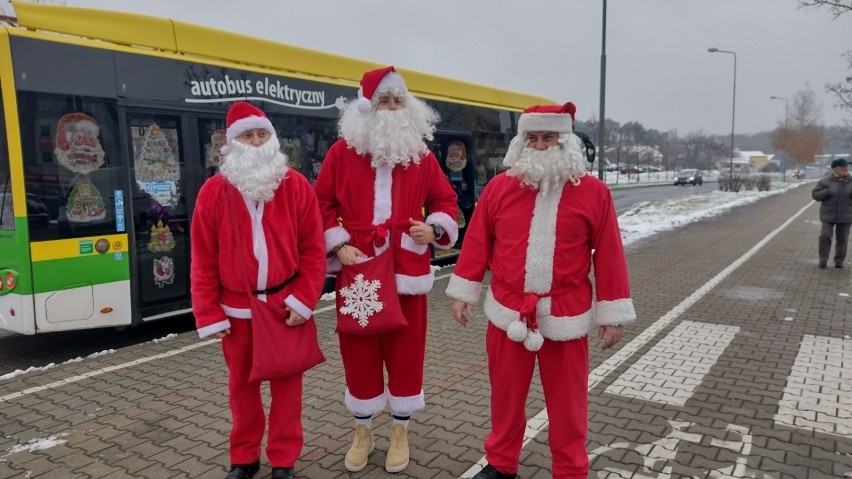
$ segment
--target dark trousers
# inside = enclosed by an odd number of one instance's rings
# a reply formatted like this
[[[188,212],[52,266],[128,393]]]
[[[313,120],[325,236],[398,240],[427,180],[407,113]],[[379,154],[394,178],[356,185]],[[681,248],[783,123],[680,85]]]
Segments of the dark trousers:
[[[845,259],[847,250],[847,244],[850,231],[850,224],[831,223],[822,223],[819,238],[819,259],[821,263],[827,263],[831,246],[833,231],[835,236],[835,251],[834,260],[836,264],[843,263]]]

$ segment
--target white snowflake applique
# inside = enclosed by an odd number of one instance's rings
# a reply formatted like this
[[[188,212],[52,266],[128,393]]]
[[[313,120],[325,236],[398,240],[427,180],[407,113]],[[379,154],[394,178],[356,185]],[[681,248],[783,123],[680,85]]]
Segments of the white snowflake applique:
[[[369,323],[368,318],[374,314],[382,311],[384,307],[384,303],[379,300],[378,292],[381,287],[381,280],[372,280],[364,281],[364,274],[358,274],[355,278],[354,282],[347,287],[339,289],[339,293],[344,300],[344,305],[339,308],[340,313],[350,315],[358,320],[358,324],[364,329]]]

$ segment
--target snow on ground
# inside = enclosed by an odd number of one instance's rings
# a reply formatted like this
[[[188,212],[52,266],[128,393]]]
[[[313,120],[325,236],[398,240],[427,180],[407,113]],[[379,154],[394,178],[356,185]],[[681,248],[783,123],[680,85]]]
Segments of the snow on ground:
[[[717,190],[711,192],[639,203],[618,217],[624,245],[626,246],[657,233],[673,230],[678,227],[715,216],[731,209],[755,202],[762,198],[781,193],[807,183],[796,182],[794,183],[772,183],[769,191],[741,191],[737,193],[725,192]]]
[[[26,444],[16,445],[9,449],[7,455],[9,455],[24,451],[31,452],[47,449],[67,442],[67,440],[61,439],[53,435],[46,438],[37,438],[29,440]],[[68,433],[63,433],[58,436],[63,436],[68,435]]]
[[[56,366],[54,362],[42,367],[30,367],[25,370],[19,369],[7,374],[0,375],[0,381],[14,378],[31,372],[47,370]],[[114,353],[115,349],[111,349],[93,353],[87,356],[86,358],[93,358],[108,354]],[[67,360],[63,364],[79,362],[83,361],[84,358],[79,357]]]

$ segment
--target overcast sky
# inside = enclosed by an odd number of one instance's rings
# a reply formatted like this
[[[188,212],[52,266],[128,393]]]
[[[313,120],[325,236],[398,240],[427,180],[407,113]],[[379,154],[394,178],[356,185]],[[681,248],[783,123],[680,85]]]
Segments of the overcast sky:
[[[602,1],[582,0],[286,0],[66,0],[67,5],[119,10],[172,18],[358,58],[544,96],[558,102],[572,100],[578,107],[578,120],[599,117]],[[825,92],[825,84],[843,82],[852,74],[843,52],[852,49],[852,11],[836,19],[824,9],[799,9],[797,0],[613,0],[608,2],[606,51],[607,55],[606,116],[620,122],[638,121],[646,127],[666,131],[675,128],[680,136],[699,130],[711,134],[730,134],[733,85],[733,55],[707,52],[709,46],[737,52],[735,131],[742,134],[770,130],[784,120],[784,102],[769,100],[772,95],[791,99],[806,87],[816,92],[825,125],[839,124],[852,116],[835,108],[836,101]]]

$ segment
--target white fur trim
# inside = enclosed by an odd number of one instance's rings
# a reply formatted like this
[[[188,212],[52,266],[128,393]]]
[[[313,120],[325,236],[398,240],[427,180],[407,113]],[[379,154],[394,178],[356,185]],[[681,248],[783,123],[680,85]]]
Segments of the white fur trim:
[[[236,308],[225,305],[220,303],[220,305],[228,317],[242,319],[251,319],[251,313],[250,309],[246,308]]]
[[[425,409],[425,397],[422,390],[418,395],[405,397],[397,397],[388,393],[388,405],[392,412],[397,413],[410,413]]]
[[[443,212],[436,212],[427,216],[424,223],[431,224],[436,224],[442,228],[444,232],[444,235],[448,236],[449,240],[448,244],[439,244],[435,241],[432,242],[438,249],[448,249],[455,245],[458,238],[458,223],[447,214]]]
[[[275,136],[276,134],[275,130],[270,120],[267,118],[256,116],[249,116],[233,122],[226,130],[226,138],[227,142],[233,141],[241,134],[246,131],[260,128],[269,131],[271,135]]]
[[[268,255],[268,249],[262,221],[263,217],[265,202],[258,202],[257,204],[247,196],[243,195],[244,201],[251,220],[252,228],[252,245],[254,255],[258,262],[258,274],[256,280],[256,290],[267,289],[269,260]],[[259,294],[258,299],[266,301],[266,294]]]
[[[325,250],[328,254],[334,247],[350,240],[351,236],[347,230],[341,226],[335,226],[324,231]]]
[[[299,300],[291,294],[284,301],[285,305],[289,307],[304,318],[309,319],[314,311],[305,305]]]
[[[556,226],[558,214],[558,209],[564,186],[564,184],[547,192],[537,192],[529,233],[528,246],[525,263],[525,291],[540,293],[548,293],[552,290],[553,272],[553,262],[556,240]],[[536,305],[536,309],[538,317],[545,317],[551,315],[551,297],[540,298]]]
[[[374,398],[364,400],[353,397],[347,387],[345,394],[344,402],[347,409],[354,414],[359,415],[373,415],[384,410],[387,404],[388,400],[386,393],[383,393]]]
[[[392,241],[388,240],[380,247],[375,246],[375,244],[373,245],[374,255],[375,256],[381,255],[382,254],[390,248],[391,242]]]
[[[630,323],[636,320],[637,318],[632,300],[628,298],[610,301],[600,301],[595,303],[594,312],[594,320],[597,325],[616,325]]]
[[[374,186],[374,207],[373,224],[376,225],[383,223],[391,217],[392,200],[391,196],[392,186],[392,172],[393,168],[391,165],[381,164],[376,169],[376,174]]]
[[[556,341],[565,341],[587,336],[593,325],[593,313],[591,308],[578,316],[557,317],[538,314],[537,318],[538,330],[544,338]],[[519,312],[511,309],[501,304],[495,299],[491,287],[486,292],[484,304],[484,311],[490,322],[500,329],[506,331],[511,323],[519,319]]]
[[[413,239],[413,238],[406,233],[402,231],[401,238],[401,248],[405,250],[413,252],[419,254],[424,254],[428,249],[428,244],[417,244]]]
[[[339,272],[342,268],[342,264],[339,258],[335,256],[326,259],[327,267],[326,269],[327,273],[334,273]]]
[[[216,333],[224,331],[232,327],[230,322],[227,318],[224,320],[198,329],[199,338],[204,338]]]
[[[569,133],[573,131],[573,122],[570,114],[542,113],[523,113],[518,122],[518,130],[519,134],[533,131],[538,132],[550,132]]]
[[[482,283],[468,280],[454,274],[451,274],[446,291],[446,294],[452,298],[458,300],[471,304],[478,304],[482,288]]]
[[[432,287],[434,279],[434,273],[430,272],[429,274],[418,276],[412,276],[399,274],[395,274],[395,278],[398,294],[403,295],[417,295],[429,293]]]
[[[383,76],[373,95],[375,100],[376,95],[380,95],[384,90],[393,89],[403,90],[407,95],[408,90],[403,78],[397,71],[391,71]]]

